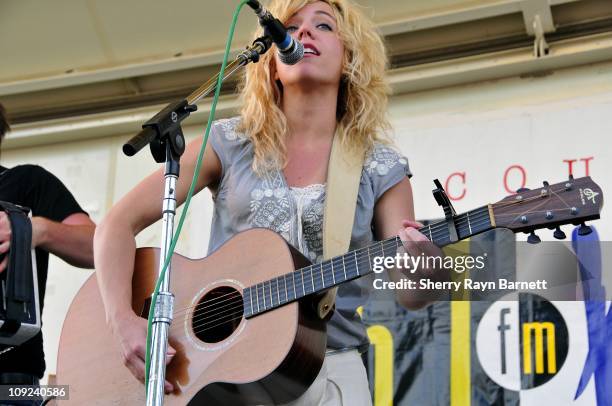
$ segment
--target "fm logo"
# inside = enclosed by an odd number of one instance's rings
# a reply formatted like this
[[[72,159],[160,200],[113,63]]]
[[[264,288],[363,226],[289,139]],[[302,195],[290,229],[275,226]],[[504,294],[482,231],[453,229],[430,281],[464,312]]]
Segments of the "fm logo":
[[[558,373],[566,359],[569,346],[567,327],[560,313],[552,303],[537,295],[525,293],[507,295],[500,301],[494,303],[488,308],[480,322],[476,338],[477,355],[483,368],[490,378],[503,387],[513,390],[530,389],[546,383]]]

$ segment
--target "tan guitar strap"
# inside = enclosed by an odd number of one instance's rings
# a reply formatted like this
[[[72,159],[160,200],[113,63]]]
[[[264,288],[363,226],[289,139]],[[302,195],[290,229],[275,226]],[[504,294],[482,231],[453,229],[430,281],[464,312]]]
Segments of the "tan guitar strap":
[[[325,260],[348,252],[353,227],[358,191],[361,177],[364,155],[350,150],[340,141],[340,137],[335,136],[333,141],[328,168],[326,195],[324,210],[323,237],[323,253]],[[325,293],[318,305],[318,313],[321,318],[325,318],[333,307],[336,295],[337,288],[332,288]]]

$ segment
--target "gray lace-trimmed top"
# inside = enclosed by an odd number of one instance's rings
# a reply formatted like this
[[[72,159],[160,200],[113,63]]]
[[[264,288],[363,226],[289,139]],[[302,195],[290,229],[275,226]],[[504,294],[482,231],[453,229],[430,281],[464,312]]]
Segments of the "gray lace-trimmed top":
[[[301,188],[289,187],[282,172],[278,170],[260,177],[252,170],[253,146],[247,137],[236,130],[239,117],[215,121],[212,128],[209,143],[217,154],[222,166],[222,176],[220,182],[212,189],[214,205],[210,242],[208,249],[211,253],[237,233],[255,227],[264,227],[276,231],[314,263],[322,262],[323,257],[322,232],[325,190],[325,185],[317,184]],[[407,159],[387,146],[378,143],[365,160],[360,182],[354,223],[350,246],[351,250],[365,246],[374,241],[372,225],[375,204],[385,191],[399,182],[406,176],[411,177]],[[368,343],[365,327],[355,310],[367,301],[373,278],[367,276],[339,286],[336,303],[336,310],[328,324],[328,348],[336,350],[361,346]]]

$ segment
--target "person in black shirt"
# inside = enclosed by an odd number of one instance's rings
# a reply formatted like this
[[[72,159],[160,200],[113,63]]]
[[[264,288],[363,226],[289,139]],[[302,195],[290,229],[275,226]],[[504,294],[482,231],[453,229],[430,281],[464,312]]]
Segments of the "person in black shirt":
[[[49,253],[56,255],[74,266],[89,268],[93,268],[93,239],[95,225],[62,182],[43,168],[33,165],[21,165],[8,169],[0,165],[0,200],[9,202],[30,208],[32,212],[32,246],[36,248],[36,258],[40,298],[41,314],[44,299]],[[42,336],[40,331],[36,336],[19,346],[0,355],[0,384],[37,384],[44,373],[45,365]],[[0,254],[8,253],[10,247],[11,228],[6,213],[0,211]],[[0,103],[0,145],[9,127],[3,106]],[[0,273],[4,272],[7,266],[8,254],[0,264]],[[0,405],[10,404],[0,398]],[[3,348],[0,344],[0,353]]]

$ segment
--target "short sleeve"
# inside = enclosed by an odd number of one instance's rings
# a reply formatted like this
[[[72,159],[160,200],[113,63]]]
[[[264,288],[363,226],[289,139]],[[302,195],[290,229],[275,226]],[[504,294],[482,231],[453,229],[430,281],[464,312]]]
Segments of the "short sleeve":
[[[391,146],[376,143],[374,148],[367,156],[364,165],[364,170],[368,177],[372,185],[374,196],[375,202],[390,188],[396,185],[405,177],[411,178],[412,174],[409,168],[408,159]]]
[[[237,131],[237,129],[239,122],[239,117],[232,118],[216,120],[212,125],[209,137],[209,142],[219,159],[222,167],[222,179],[236,158],[238,150],[242,148],[246,140],[244,136]]]
[[[32,185],[37,185],[29,190],[32,195],[33,205],[33,215],[41,216],[57,222],[61,222],[69,216],[78,213],[86,213],[77,202],[73,195],[61,181],[54,175],[41,167],[32,165],[25,165],[17,168],[28,172],[32,180]]]

